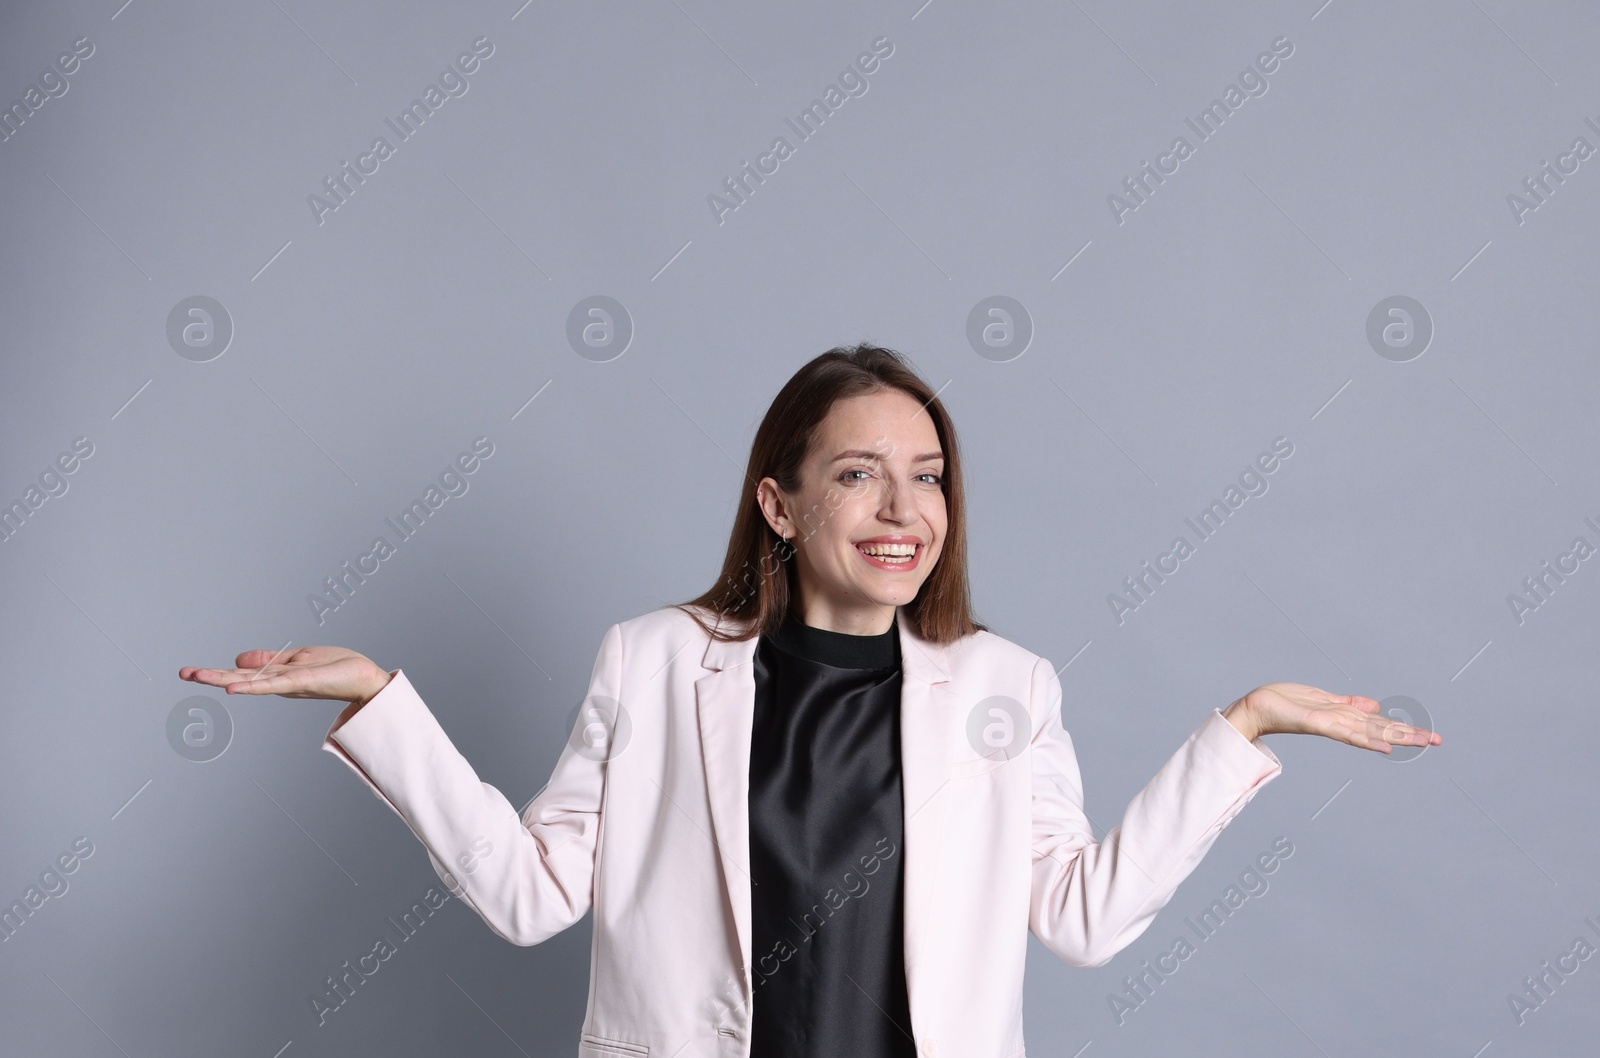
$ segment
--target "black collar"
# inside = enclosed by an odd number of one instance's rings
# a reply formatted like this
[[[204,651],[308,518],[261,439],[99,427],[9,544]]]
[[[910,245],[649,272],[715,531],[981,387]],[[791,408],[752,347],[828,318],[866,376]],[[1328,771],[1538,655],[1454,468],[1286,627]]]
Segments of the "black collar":
[[[822,629],[805,624],[791,611],[776,634],[771,637],[774,644],[789,654],[833,667],[865,669],[887,669],[900,667],[900,651],[897,624],[893,623],[884,633],[873,635],[859,635]]]

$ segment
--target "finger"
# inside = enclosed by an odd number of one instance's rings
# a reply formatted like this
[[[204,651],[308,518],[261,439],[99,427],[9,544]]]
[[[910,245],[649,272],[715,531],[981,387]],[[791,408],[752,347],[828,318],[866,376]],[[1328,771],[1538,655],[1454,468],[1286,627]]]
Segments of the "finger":
[[[299,673],[284,672],[270,675],[263,675],[251,672],[242,674],[233,681],[222,684],[228,694],[281,694],[294,690],[299,684]]]
[[[229,682],[237,681],[243,674],[239,669],[219,669],[196,667],[186,667],[180,670],[180,678],[193,682],[215,686],[222,686]]]
[[[281,672],[265,674],[255,669],[221,669],[195,668],[187,678],[194,682],[228,689],[228,693],[242,693],[234,688],[253,682],[259,683],[271,679],[288,679],[288,674]],[[247,693],[276,693],[270,692],[252,691]]]
[[[1385,736],[1383,726],[1362,714],[1353,717],[1347,714],[1337,718],[1339,722],[1332,724],[1329,736],[1346,742],[1358,748],[1363,748],[1382,753],[1390,753],[1390,742]]]
[[[280,661],[291,652],[289,646],[276,651],[272,651],[261,649],[254,649],[242,652],[235,658],[235,665],[240,669],[246,669],[259,670]]]
[[[1404,745],[1427,746],[1442,742],[1442,737],[1435,732],[1399,721],[1375,716],[1373,723],[1384,721],[1376,730],[1377,735],[1387,743],[1393,745]]]

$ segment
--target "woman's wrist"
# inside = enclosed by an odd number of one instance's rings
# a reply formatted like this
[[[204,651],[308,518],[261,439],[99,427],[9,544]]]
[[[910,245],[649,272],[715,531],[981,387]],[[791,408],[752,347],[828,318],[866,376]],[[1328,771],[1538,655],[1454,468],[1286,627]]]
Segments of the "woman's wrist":
[[[374,663],[374,672],[370,681],[370,689],[350,703],[358,709],[364,706],[379,694],[393,678],[389,671],[381,668]]]
[[[1249,709],[1245,699],[1241,697],[1222,710],[1222,715],[1247,739],[1253,741],[1261,734],[1254,715]]]

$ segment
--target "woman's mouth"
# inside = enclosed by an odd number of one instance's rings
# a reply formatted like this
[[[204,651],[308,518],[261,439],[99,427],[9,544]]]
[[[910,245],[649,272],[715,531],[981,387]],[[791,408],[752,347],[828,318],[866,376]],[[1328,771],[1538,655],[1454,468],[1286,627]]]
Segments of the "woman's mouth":
[[[880,569],[903,571],[913,569],[918,565],[923,546],[915,543],[865,543],[855,545],[856,549],[869,564]]]

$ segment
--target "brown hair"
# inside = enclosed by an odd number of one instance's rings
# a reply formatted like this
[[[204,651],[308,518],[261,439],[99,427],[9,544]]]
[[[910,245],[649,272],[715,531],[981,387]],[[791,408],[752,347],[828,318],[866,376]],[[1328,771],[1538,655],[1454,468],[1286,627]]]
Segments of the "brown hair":
[[[974,620],[968,587],[963,479],[954,425],[936,395],[899,352],[863,342],[853,347],[839,346],[817,356],[795,373],[777,394],[756,431],[727,551],[717,583],[699,597],[674,606],[690,614],[709,635],[728,642],[777,632],[797,590],[795,563],[783,561],[794,549],[774,532],[761,511],[755,494],[758,482],[771,476],[786,493],[798,491],[800,466],[812,448],[822,423],[838,400],[896,388],[917,400],[931,416],[946,460],[941,481],[947,512],[946,536],[938,561],[914,599],[899,610],[919,637],[937,643],[948,643],[988,627]]]

